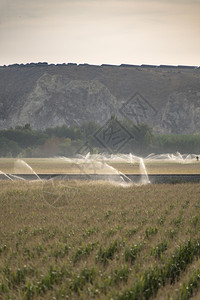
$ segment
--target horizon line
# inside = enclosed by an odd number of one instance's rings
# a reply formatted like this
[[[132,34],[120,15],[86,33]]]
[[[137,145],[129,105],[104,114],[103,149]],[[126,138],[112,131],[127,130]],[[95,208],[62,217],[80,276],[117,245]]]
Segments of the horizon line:
[[[194,65],[180,65],[162,64],[158,65],[152,64],[140,64],[142,65],[136,64],[125,64],[123,63],[119,65],[117,64],[99,64],[79,63],[71,63],[73,62],[65,63],[54,63],[42,62],[38,61],[40,62],[22,63],[16,63],[5,65],[0,65],[0,68],[12,67],[35,66],[83,66],[88,67],[86,66],[107,67],[134,67],[159,68],[187,68],[196,69],[200,68],[200,66]]]

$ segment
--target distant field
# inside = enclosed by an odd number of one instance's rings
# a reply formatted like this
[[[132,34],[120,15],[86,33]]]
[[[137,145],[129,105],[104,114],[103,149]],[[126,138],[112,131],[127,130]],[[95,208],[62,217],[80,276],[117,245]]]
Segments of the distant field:
[[[169,162],[169,161],[154,160],[150,160],[145,162],[146,169],[149,174],[200,174],[200,162],[194,161],[194,160],[187,163],[181,163],[173,161]],[[82,166],[67,162],[61,159],[51,158],[27,158],[23,160],[28,163],[32,167],[36,173],[40,174],[45,173],[82,173]],[[32,173],[29,169],[21,163],[16,163],[17,160],[15,159],[0,158],[0,171],[7,173]],[[109,162],[109,165],[126,174],[136,174],[140,173],[139,163],[131,164],[129,163]],[[88,168],[84,167],[84,172],[93,173],[112,173],[113,171],[108,168],[104,167],[99,167],[94,164],[89,166]]]
[[[55,182],[56,186],[50,182],[20,182],[0,181],[0,299],[24,300],[29,299],[115,299],[119,300],[128,299],[176,299],[183,300],[192,298],[200,300],[200,241],[199,237],[200,225],[200,184],[154,185],[124,187],[100,182]]]

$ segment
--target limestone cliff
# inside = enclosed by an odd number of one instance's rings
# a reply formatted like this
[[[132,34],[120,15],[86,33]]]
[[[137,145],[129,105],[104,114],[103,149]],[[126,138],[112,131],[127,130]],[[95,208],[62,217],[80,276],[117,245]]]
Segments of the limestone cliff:
[[[196,67],[144,66],[109,66],[105,65],[99,66],[79,65],[71,64],[65,65],[30,64],[22,66],[18,65],[0,67],[0,129],[13,127],[30,123],[33,129],[42,129],[62,125],[80,124],[90,120],[103,124],[113,115],[117,115],[119,119],[128,118],[134,123],[146,123],[153,127],[154,132],[167,133],[193,133],[200,132],[200,69]]]
[[[43,76],[39,78],[32,92],[28,95],[24,104],[20,110],[12,112],[7,119],[6,123],[13,127],[17,124],[23,124],[30,123],[33,128],[38,130],[47,128],[48,127],[60,126],[64,124],[70,125],[71,124],[80,124],[89,120],[96,121],[100,123],[105,123],[110,118],[112,114],[117,115],[118,113],[117,106],[118,104],[116,99],[109,91],[106,87],[97,80],[71,80],[65,76],[44,74]]]
[[[175,92],[170,95],[166,105],[163,112],[161,122],[161,127],[163,132],[181,134],[186,133],[184,134],[200,131],[200,92],[190,90],[186,92]]]

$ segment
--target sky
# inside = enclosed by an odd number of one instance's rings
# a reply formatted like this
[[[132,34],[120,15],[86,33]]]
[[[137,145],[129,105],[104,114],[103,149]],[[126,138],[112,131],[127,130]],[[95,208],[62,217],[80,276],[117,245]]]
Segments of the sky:
[[[7,65],[17,63],[44,62],[53,63],[87,63],[96,65],[107,64],[153,64],[158,65],[162,64],[177,65],[200,65],[200,0],[0,0],[0,65]]]

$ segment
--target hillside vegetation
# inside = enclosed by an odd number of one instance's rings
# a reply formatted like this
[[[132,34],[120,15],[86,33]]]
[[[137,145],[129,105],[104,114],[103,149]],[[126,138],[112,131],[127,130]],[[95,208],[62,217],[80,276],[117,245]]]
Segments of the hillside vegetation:
[[[88,152],[93,153],[132,153],[141,156],[145,156],[151,153],[173,153],[177,152],[186,153],[199,153],[200,145],[200,134],[187,135],[177,134],[161,134],[163,135],[154,134],[152,129],[146,124],[142,124],[134,125],[125,119],[119,122],[117,118],[111,117],[108,122],[109,126],[101,126],[94,122],[87,122],[81,125],[83,126],[73,125],[69,127],[65,125],[53,128],[48,128],[43,131],[37,131],[32,129],[28,123],[24,126],[19,126],[5,130],[0,130],[0,157],[44,157],[63,156],[72,157],[78,154],[86,155]],[[101,133],[96,139],[96,134],[99,132]],[[103,137],[105,132],[106,138]]]

